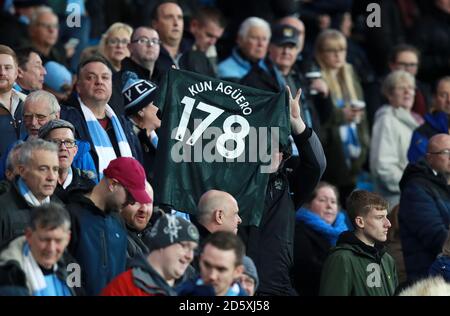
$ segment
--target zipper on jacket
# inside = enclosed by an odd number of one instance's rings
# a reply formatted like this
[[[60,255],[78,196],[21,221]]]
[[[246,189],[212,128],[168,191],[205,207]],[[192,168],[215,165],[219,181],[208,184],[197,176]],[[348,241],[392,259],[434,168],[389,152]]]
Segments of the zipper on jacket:
[[[107,249],[105,232],[104,229],[101,233],[101,242],[102,260],[103,267],[106,268],[107,266]]]

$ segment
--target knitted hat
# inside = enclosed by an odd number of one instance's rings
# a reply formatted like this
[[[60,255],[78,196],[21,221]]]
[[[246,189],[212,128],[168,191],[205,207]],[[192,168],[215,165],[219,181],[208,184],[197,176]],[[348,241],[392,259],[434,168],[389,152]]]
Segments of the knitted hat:
[[[244,272],[242,272],[252,278],[255,282],[255,290],[256,290],[259,284],[259,279],[256,267],[253,261],[250,257],[246,256],[243,257]]]
[[[150,81],[139,79],[137,75],[133,72],[127,71],[122,74],[122,82],[124,83],[124,87],[122,91],[124,102],[125,114],[128,116],[136,113],[142,109],[150,104],[154,100],[158,90],[158,88],[156,84]]]
[[[53,61],[48,61],[44,66],[47,73],[44,78],[44,84],[51,89],[57,92],[61,93],[65,92],[66,87],[71,87],[72,83],[72,75],[68,69],[63,65]]]
[[[151,251],[170,246],[170,245],[184,241],[192,241],[198,243],[199,241],[199,233],[197,229],[193,224],[182,218],[174,215],[164,214],[157,220],[155,224],[152,228],[150,232],[151,241],[150,242],[150,247]]]

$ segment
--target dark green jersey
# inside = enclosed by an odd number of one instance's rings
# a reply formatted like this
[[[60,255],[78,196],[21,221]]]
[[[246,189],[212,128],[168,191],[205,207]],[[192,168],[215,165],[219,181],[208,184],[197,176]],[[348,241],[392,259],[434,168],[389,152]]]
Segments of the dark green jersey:
[[[223,190],[234,196],[238,203],[242,220],[244,225],[259,225],[264,207],[264,200],[268,177],[268,165],[270,165],[271,151],[278,151],[279,146],[287,146],[290,130],[287,92],[274,93],[260,90],[190,72],[171,69],[166,75],[161,87],[158,105],[162,111],[162,123],[159,132],[158,147],[155,164],[155,203],[169,205],[175,209],[196,215],[197,203],[202,194],[211,189]]]

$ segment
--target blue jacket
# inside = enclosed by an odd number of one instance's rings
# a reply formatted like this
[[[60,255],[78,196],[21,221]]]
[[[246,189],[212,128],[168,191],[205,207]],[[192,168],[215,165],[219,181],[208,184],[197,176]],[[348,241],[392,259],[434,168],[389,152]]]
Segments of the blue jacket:
[[[445,280],[446,282],[450,282],[450,257],[445,255],[441,254],[436,259],[430,268],[429,273],[434,276],[442,276]]]
[[[223,61],[218,65],[218,74],[219,78],[234,81],[238,81],[244,77],[249,73],[253,66],[251,62],[243,57],[236,46],[232,51],[231,55]],[[261,59],[258,63],[261,69],[267,70],[268,68],[263,59]]]
[[[435,112],[426,114],[424,118],[425,119],[425,123],[416,129],[413,133],[410,146],[408,152],[408,158],[409,162],[414,163],[420,160],[420,158],[424,157],[427,149],[429,139],[433,136],[439,133],[443,133],[448,134],[448,115],[444,112]]]
[[[450,191],[445,177],[439,174],[435,175],[432,169],[424,159],[417,163],[408,165],[400,182],[401,196],[399,214],[399,226],[405,264],[408,280],[414,280],[428,275],[428,270],[438,254],[440,253],[443,245],[447,237],[450,220]]]
[[[104,287],[118,275],[125,271],[126,263],[127,241],[127,233],[124,225],[118,214],[114,213],[106,213],[99,209],[87,198],[80,194],[72,197],[71,201],[67,206],[68,211],[70,212],[72,225],[72,235],[69,247],[70,253],[74,256],[81,266],[82,278],[82,284],[86,291],[86,295],[98,295]]]

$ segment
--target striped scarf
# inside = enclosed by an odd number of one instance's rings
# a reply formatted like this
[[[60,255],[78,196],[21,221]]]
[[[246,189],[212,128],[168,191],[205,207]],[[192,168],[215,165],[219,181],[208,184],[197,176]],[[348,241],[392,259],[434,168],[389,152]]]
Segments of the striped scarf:
[[[113,147],[107,133],[100,124],[91,110],[79,99],[82,111],[86,120],[91,138],[98,156],[99,163],[98,172],[100,181],[103,177],[103,170],[109,165],[110,161],[117,158]],[[132,157],[131,149],[126,138],[124,131],[118,118],[110,106],[106,104],[106,115],[111,121],[120,151],[121,157]]]
[[[22,178],[19,178],[17,182],[17,187],[18,185],[19,192],[29,205],[36,207],[46,203],[50,203],[50,198],[48,195],[42,202],[42,203],[37,199],[29,189],[28,187]]]

